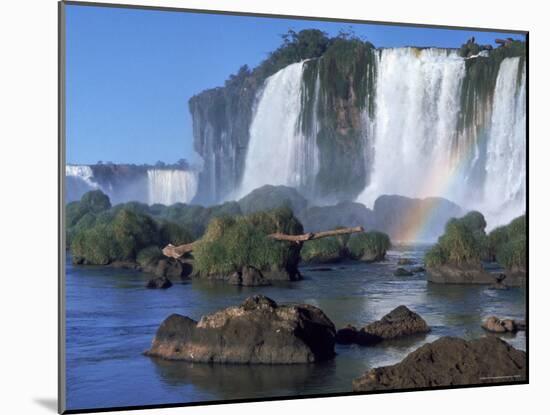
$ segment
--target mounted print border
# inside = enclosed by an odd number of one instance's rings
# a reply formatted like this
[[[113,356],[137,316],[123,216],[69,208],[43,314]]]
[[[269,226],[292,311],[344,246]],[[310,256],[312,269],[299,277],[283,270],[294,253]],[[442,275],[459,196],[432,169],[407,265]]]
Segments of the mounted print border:
[[[529,381],[529,37],[527,31],[67,1],[59,3],[59,413],[79,413],[525,384]]]

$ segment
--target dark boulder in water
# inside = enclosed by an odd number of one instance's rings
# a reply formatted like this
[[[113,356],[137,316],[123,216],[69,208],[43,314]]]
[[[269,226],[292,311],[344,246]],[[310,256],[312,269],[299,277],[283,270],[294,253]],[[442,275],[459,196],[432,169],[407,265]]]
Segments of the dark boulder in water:
[[[361,329],[362,334],[370,336],[374,339],[387,340],[410,335],[428,333],[430,328],[424,319],[418,314],[412,311],[405,306],[401,305],[396,308],[384,316],[379,320],[369,324]]]
[[[394,276],[401,276],[399,277],[408,276],[412,276],[413,274],[414,273],[402,267],[398,267],[394,272]]]
[[[146,288],[153,289],[164,289],[168,288],[172,286],[172,284],[170,280],[163,276],[152,279],[150,280],[149,280],[146,286]]]
[[[374,223],[373,212],[364,205],[360,203],[352,202],[343,202],[330,206],[312,206],[296,214],[302,223],[306,232],[312,231],[316,231],[320,229],[331,229],[343,226],[343,227],[362,226],[366,229],[371,229],[375,228]]]
[[[483,321],[482,327],[486,330],[495,333],[515,333],[526,328],[525,322],[521,321],[517,321],[512,319],[501,319],[494,316],[490,316]]]
[[[384,232],[389,234],[392,240],[402,240],[403,236],[414,235],[417,240],[435,240],[444,232],[446,222],[451,218],[461,216],[463,212],[462,208],[449,200],[442,198],[430,198],[420,199],[412,198],[396,195],[382,195],[376,199],[373,209],[376,228]],[[415,217],[425,217],[429,220],[424,224],[422,232],[418,234],[414,222],[409,219]]]
[[[233,285],[244,286],[264,286],[271,285],[271,282],[264,277],[261,271],[253,267],[245,266],[240,272],[236,272],[231,275],[228,280],[229,284]]]
[[[353,381],[353,390],[358,392],[382,390],[417,388],[426,388],[442,386],[474,385],[526,380],[526,372],[527,364],[525,352],[518,350],[496,337],[493,336],[469,341],[458,338],[444,337],[422,346],[410,354],[398,364],[372,369]]]
[[[358,331],[356,327],[351,325],[348,325],[341,329],[336,332],[336,336],[335,341],[339,344],[349,344],[357,342]]]
[[[245,214],[271,210],[285,206],[291,208],[294,213],[298,213],[306,208],[308,202],[295,188],[284,186],[265,185],[254,190],[238,201],[241,211]]]
[[[177,278],[186,279],[192,274],[193,268],[191,264],[187,262],[183,262],[178,260],[165,258],[160,260],[154,265],[146,267],[144,270],[152,273],[159,277]]]
[[[199,322],[177,314],[172,314],[159,327],[152,344],[146,355],[172,360],[182,360],[194,362],[260,364],[284,364],[316,362],[329,359],[334,356],[334,347],[335,329],[333,324],[321,310],[311,305],[278,305],[272,300],[261,295],[248,297],[240,306],[230,307],[202,317]]]
[[[383,341],[418,334],[424,334],[430,331],[430,328],[423,318],[406,307],[402,305],[393,310],[377,321],[373,322],[358,330],[353,326],[349,325],[338,331],[336,337],[337,343],[345,344],[354,343],[362,345],[372,345]]]
[[[460,265],[448,264],[437,266],[431,266],[427,267],[427,280],[432,283],[453,284],[492,284],[496,282],[495,276],[484,270],[481,264],[462,264]]]

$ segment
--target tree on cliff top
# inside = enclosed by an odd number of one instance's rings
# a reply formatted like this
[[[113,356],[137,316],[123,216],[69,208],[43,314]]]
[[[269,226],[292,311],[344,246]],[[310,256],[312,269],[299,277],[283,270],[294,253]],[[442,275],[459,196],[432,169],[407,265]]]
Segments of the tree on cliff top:
[[[261,78],[266,78],[286,66],[293,63],[308,59],[320,57],[326,50],[330,43],[330,39],[326,33],[317,29],[308,29],[297,32],[291,29],[286,33],[281,35],[284,43],[278,48],[269,54],[268,58],[261,63],[254,71],[255,75]]]

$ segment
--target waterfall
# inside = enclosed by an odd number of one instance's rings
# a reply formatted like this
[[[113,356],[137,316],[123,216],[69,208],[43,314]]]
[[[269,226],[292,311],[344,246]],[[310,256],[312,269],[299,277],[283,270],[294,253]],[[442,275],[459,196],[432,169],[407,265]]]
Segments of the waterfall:
[[[92,168],[87,165],[66,165],[65,170],[65,174],[66,178],[65,183],[65,198],[66,202],[70,202],[78,200],[87,192],[92,190],[101,189],[100,184],[95,180]]]
[[[305,135],[300,127],[300,120],[302,97],[302,77],[304,61],[287,66],[267,79],[260,94],[250,127],[250,139],[245,160],[245,168],[238,195],[242,197],[257,188],[267,184],[300,187],[306,184],[309,178],[315,174],[317,162],[315,142]],[[318,96],[318,79],[316,89]]]
[[[526,153],[525,68],[520,66],[520,58],[506,58],[500,64],[492,101],[476,100],[472,125],[460,130],[459,125],[463,102],[463,84],[466,75],[465,61],[454,52],[440,49],[426,49],[400,48],[382,50],[377,65],[376,106],[372,133],[369,139],[373,149],[370,182],[357,199],[370,207],[381,194],[397,194],[412,197],[444,196],[467,209],[477,209],[484,213],[490,228],[507,222],[525,211]],[[476,167],[481,164],[481,175]],[[482,55],[475,59],[487,59]]]
[[[486,174],[484,200],[483,207],[488,213],[490,218],[496,217],[496,224],[506,223],[515,217],[524,213],[526,206],[526,195],[525,191],[526,173],[526,72],[519,58],[505,58],[501,63],[496,83],[487,151]]]
[[[392,194],[416,198],[443,197],[467,209],[481,210],[491,228],[507,222],[525,211],[526,185],[526,86],[525,60],[519,57],[501,58],[501,53],[485,51],[467,58],[460,57],[457,51],[449,49],[404,47],[372,50],[364,54],[358,53],[352,64],[326,56],[291,64],[266,79],[250,105],[250,117],[237,136],[249,139],[240,141],[227,138],[223,128],[211,135],[211,127],[219,120],[197,106],[195,118],[203,144],[209,142],[206,138],[216,136],[221,150],[204,151],[211,167],[203,176],[213,178],[211,194],[219,194],[216,186],[228,177],[232,179],[223,186],[225,194],[214,200],[233,198],[237,199],[266,184],[295,187],[316,205],[355,198],[371,208],[378,196]],[[201,99],[206,109],[215,101],[211,96],[220,93],[214,89]],[[222,163],[217,156],[228,158],[233,163]],[[427,218],[413,218],[419,222]]]
[[[370,183],[358,199],[367,205],[372,206],[376,198],[382,194],[397,194],[412,197],[443,196],[440,192],[447,189],[437,188],[439,178],[450,175],[457,166],[458,158],[453,152],[453,145],[456,141],[458,116],[460,112],[460,87],[465,74],[465,62],[456,53],[441,49],[429,49],[400,48],[382,50],[377,67],[376,104],[372,141],[374,159],[371,168]]]
[[[153,204],[158,203],[166,205],[171,205],[175,203],[188,203],[192,200],[196,193],[198,183],[196,173],[191,171],[179,170],[155,169],[149,169],[147,172],[148,198],[148,203]]]
[[[96,189],[100,186],[94,181],[94,177],[93,172],[90,166],[84,165],[66,165],[65,173],[66,177],[71,177],[81,181],[91,189]]]

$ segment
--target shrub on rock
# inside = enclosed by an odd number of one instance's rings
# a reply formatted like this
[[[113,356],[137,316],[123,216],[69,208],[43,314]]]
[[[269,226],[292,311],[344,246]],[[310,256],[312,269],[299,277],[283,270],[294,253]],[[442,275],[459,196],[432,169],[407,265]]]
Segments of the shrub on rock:
[[[448,221],[444,233],[439,239],[437,243],[426,253],[425,262],[428,267],[436,267],[444,265],[449,265],[480,264],[481,260],[484,255],[486,244],[485,228],[486,224],[485,220],[482,214],[474,211],[469,213],[460,219],[454,218]]]
[[[340,261],[346,258],[345,250],[345,246],[342,246],[341,242],[335,237],[328,237],[320,239],[306,242],[302,248],[301,255],[302,260],[306,262],[325,263],[331,263]]]
[[[290,234],[300,234],[303,230],[301,225],[288,208],[282,208],[267,212],[259,212],[247,216],[227,217],[216,218],[211,221],[202,239],[197,243],[193,253],[196,271],[201,276],[226,279],[234,272],[240,272],[244,267],[249,266],[260,270],[267,279],[295,279],[299,277],[297,266],[300,258],[300,246],[268,238],[269,234],[279,232]]]
[[[379,261],[384,259],[387,251],[391,246],[391,242],[389,236],[384,233],[375,231],[368,232],[357,234],[351,236],[347,245],[352,258],[365,261]]]

